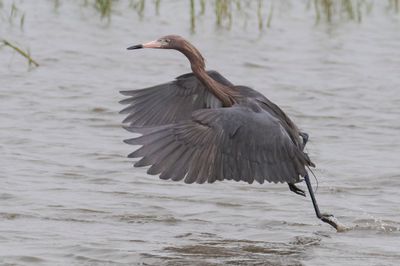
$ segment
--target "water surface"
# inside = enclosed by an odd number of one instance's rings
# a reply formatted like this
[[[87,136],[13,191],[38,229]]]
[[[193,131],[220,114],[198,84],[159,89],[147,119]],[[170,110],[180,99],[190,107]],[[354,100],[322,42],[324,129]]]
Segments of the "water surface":
[[[182,1],[161,2],[160,16],[155,16],[150,8],[142,19],[124,3],[117,4],[109,22],[102,20],[94,9],[73,1],[63,1],[56,9],[51,1],[17,1],[17,6],[26,13],[23,31],[16,22],[1,21],[0,36],[30,48],[32,55],[40,64],[39,68],[28,70],[24,59],[7,48],[0,49],[0,183],[0,264],[25,265],[281,265],[398,265],[400,241],[400,163],[398,159],[400,150],[400,74],[400,22],[398,16],[389,16],[378,4],[372,14],[359,23],[351,22],[320,23],[316,25],[313,16],[304,11],[304,4],[292,4],[287,12],[277,8],[270,29],[260,33],[254,21],[245,26],[238,18],[231,30],[215,28],[212,12],[197,21],[196,34],[190,34],[188,6]],[[186,59],[175,51],[126,51],[125,47],[172,33],[184,35],[203,52],[209,69],[216,69],[234,83],[253,87],[281,106],[310,137],[308,152],[315,163],[319,184],[316,196],[323,212],[332,213],[350,229],[343,233],[337,233],[328,225],[317,221],[309,198],[302,198],[289,191],[287,185],[223,182],[201,185],[170,182],[146,175],[146,169],[134,169],[126,156],[133,148],[121,142],[132,135],[121,128],[122,116],[118,114],[121,89],[137,89],[167,81],[190,70]],[[11,1],[4,1],[3,12],[11,5]]]

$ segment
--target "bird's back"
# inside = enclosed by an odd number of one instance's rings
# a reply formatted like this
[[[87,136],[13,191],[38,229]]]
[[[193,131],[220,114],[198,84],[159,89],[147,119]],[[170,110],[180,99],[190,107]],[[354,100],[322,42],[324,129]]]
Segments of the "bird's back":
[[[302,148],[302,143],[299,138],[300,132],[298,128],[295,124],[286,114],[280,107],[271,101],[259,92],[249,87],[245,86],[235,86],[235,88],[240,94],[244,99],[238,102],[240,103],[238,104],[247,105],[256,111],[258,108],[264,110],[270,114],[274,117],[278,119],[289,135],[292,140],[294,144],[300,148]]]
[[[130,105],[121,112],[129,115],[124,121],[128,123],[128,130],[141,133],[143,136],[125,141],[132,145],[144,145],[129,156],[143,158],[134,165],[139,166],[151,165],[148,174],[160,174],[161,179],[183,180],[188,183],[221,180],[241,180],[251,183],[255,180],[262,184],[266,180],[270,182],[282,182],[295,183],[300,181],[300,177],[306,174],[305,166],[312,165],[307,156],[302,150],[298,129],[285,113],[277,106],[260,93],[248,87],[234,85],[216,71],[208,71],[209,76],[233,90],[238,99],[232,107],[223,107],[222,103],[191,73],[179,76],[175,81],[140,90],[122,92],[130,97],[121,102]]]

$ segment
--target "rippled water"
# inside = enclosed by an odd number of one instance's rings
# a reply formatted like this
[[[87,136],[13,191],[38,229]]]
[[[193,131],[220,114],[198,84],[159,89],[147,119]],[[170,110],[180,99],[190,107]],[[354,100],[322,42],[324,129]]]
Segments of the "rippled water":
[[[149,9],[142,20],[122,2],[117,5],[110,22],[100,20],[97,11],[73,1],[64,1],[55,9],[52,1],[17,1],[17,6],[26,13],[24,29],[3,19],[0,28],[0,36],[30,47],[33,57],[41,64],[40,68],[28,70],[23,59],[4,47],[0,50],[0,183],[0,264],[35,265],[112,265],[123,264],[168,265],[398,265],[400,261],[400,161],[400,92],[400,16],[389,15],[378,5],[362,23],[315,24],[313,16],[306,12],[303,4],[292,5],[287,12],[276,7],[271,29],[259,34],[255,21],[245,27],[239,18],[230,30],[215,28],[211,11],[197,22],[196,34],[190,35],[188,9],[184,1],[162,2],[158,18]],[[199,48],[207,59],[208,68],[218,70],[234,83],[252,86],[280,105],[310,137],[308,152],[318,167],[315,171],[319,181],[317,196],[322,211],[334,214],[349,230],[338,234],[328,225],[317,221],[309,198],[303,198],[288,191],[287,185],[224,182],[200,185],[170,182],[146,175],[146,169],[134,169],[126,156],[133,149],[121,141],[132,136],[121,128],[120,101],[119,89],[141,88],[170,80],[174,77],[189,71],[186,59],[175,51],[125,51],[129,45],[150,40],[169,33],[184,35]],[[4,1],[3,12],[12,2]]]

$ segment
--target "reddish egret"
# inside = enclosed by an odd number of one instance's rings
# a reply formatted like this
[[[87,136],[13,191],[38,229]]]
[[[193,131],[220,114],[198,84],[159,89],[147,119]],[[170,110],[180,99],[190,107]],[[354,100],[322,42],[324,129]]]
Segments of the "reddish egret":
[[[258,181],[261,185],[265,181],[277,183],[288,183],[290,190],[305,197],[305,192],[295,185],[304,178],[318,218],[338,229],[338,225],[332,215],[324,215],[320,213],[306,168],[315,167],[308,155],[303,151],[309,136],[300,131],[288,116],[275,104],[258,92],[248,87],[234,85],[216,71],[206,71],[204,59],[198,50],[181,36],[169,35],[148,43],[131,46],[127,50],[145,48],[173,49],[182,53],[188,58],[193,72],[182,75],[170,82],[139,90],[122,91],[121,93],[129,97],[120,102],[129,105],[120,112],[128,115],[123,122],[128,124],[127,130],[143,135],[139,137],[125,140],[127,144],[143,146],[127,156],[131,158],[141,158],[134,166],[151,166],[146,173],[153,175],[160,175],[160,179],[182,180],[186,183],[212,183],[217,180],[230,180],[251,182]]]

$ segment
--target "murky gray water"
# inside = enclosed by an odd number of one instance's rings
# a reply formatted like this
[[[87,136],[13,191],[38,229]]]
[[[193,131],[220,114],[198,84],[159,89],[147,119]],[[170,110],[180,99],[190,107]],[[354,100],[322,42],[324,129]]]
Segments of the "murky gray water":
[[[0,27],[0,36],[30,47],[33,57],[41,64],[40,68],[28,70],[23,59],[7,48],[0,49],[0,264],[21,265],[112,265],[116,264],[177,265],[400,265],[400,161],[400,92],[400,16],[387,14],[378,4],[362,23],[315,24],[312,13],[304,11],[305,4],[292,5],[287,12],[276,7],[271,29],[260,34],[254,21],[244,27],[240,19],[236,20],[231,31],[215,28],[212,12],[197,22],[197,34],[190,35],[188,3],[181,1],[162,2],[158,18],[150,7],[142,20],[122,2],[117,3],[110,23],[100,20],[97,11],[74,1],[63,1],[58,9],[54,8],[53,1],[16,1],[17,6],[26,13],[24,29],[20,30],[18,22],[10,24],[4,16]],[[252,86],[280,105],[310,137],[308,152],[318,167],[315,171],[320,180],[317,198],[323,212],[332,213],[350,229],[340,234],[316,219],[310,200],[291,193],[285,185],[221,182],[213,184],[193,185],[164,181],[146,174],[146,169],[133,169],[126,156],[133,148],[121,142],[132,135],[122,130],[118,90],[140,88],[167,81],[190,70],[186,58],[173,51],[125,51],[129,45],[150,40],[169,33],[185,35],[204,53],[209,69],[216,69],[235,83]],[[7,12],[12,1],[4,1],[3,12]]]

